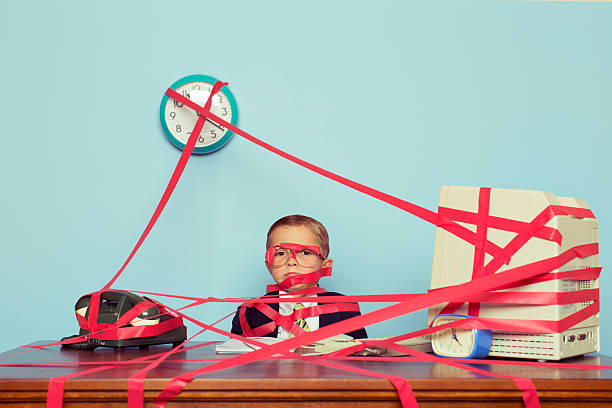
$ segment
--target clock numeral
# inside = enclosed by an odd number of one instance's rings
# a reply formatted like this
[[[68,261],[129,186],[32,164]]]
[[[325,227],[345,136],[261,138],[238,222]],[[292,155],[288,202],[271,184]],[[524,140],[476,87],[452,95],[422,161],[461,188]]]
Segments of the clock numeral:
[[[216,138],[217,134],[216,136],[215,130],[211,130],[210,132],[211,134],[211,138],[214,138],[212,139]]]
[[[200,143],[204,143],[204,138],[201,136],[199,136],[198,141]]]
[[[180,133],[182,130],[180,125],[176,125],[176,129],[175,127],[177,133]]]
[[[224,112],[223,115],[223,116],[227,116],[228,112],[227,113],[227,108],[225,107],[223,108],[222,108]]]
[[[219,103],[223,103],[223,99],[221,94],[217,95],[219,96]]]
[[[176,112],[170,112],[169,116],[170,116],[171,119],[175,119],[176,115]]]
[[[183,103],[180,102],[176,100],[173,101],[174,103],[175,108],[178,108],[183,107]]]
[[[194,84],[192,88],[192,89],[196,90],[200,90],[200,85],[198,84]]]

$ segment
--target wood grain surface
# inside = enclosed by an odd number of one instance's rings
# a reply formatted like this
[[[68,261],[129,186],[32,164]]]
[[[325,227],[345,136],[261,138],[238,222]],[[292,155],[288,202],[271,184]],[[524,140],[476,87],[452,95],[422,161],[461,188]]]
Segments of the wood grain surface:
[[[198,377],[188,385],[181,394],[169,403],[168,407],[401,407],[400,402],[393,386],[386,380],[364,376],[341,370],[325,367],[306,361],[290,359],[277,359],[251,363]],[[438,363],[406,361],[372,361],[341,361],[342,364],[404,377],[409,380],[420,407],[523,407],[521,395],[512,380],[486,377]],[[0,364],[72,363],[68,366],[0,367],[0,407],[45,407],[47,389],[50,378],[82,371],[93,367],[102,366],[167,351],[170,346],[155,346],[145,350],[136,348],[119,351],[101,348],[91,351],[71,350],[54,346],[44,349],[16,349],[0,354]],[[543,407],[597,407],[612,406],[612,370],[579,370],[562,367],[537,367],[489,364],[477,366],[490,372],[532,378]],[[128,379],[146,365],[140,364],[115,365],[99,372],[69,379],[65,386],[64,407],[126,407]],[[215,355],[214,346],[210,345],[176,354],[149,373],[145,382],[145,407],[154,407],[153,401],[171,378],[185,372],[214,363],[210,359],[233,357],[229,355]],[[562,361],[566,363],[594,365],[612,365],[612,358],[599,354],[589,355]],[[202,360],[197,362],[187,362],[178,360]]]

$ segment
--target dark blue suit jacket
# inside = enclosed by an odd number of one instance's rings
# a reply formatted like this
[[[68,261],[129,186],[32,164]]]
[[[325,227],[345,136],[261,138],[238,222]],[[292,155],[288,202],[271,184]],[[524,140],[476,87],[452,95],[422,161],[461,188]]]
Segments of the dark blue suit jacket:
[[[347,311],[345,312],[339,312],[323,314],[319,315],[319,327],[324,327],[349,318],[360,315],[359,311]],[[261,312],[253,307],[247,307],[245,313],[246,319],[252,329],[268,323],[272,320]],[[233,319],[231,332],[237,334],[244,335],[240,324],[239,314],[238,310]],[[367,338],[367,331],[363,328],[345,334],[355,338]],[[342,294],[334,292],[323,292],[316,295],[319,296],[343,296]],[[265,335],[267,337],[277,337],[278,331],[278,325],[273,331]],[[279,303],[268,303],[268,305],[278,312],[279,310]],[[272,291],[265,295],[278,295],[279,291]],[[330,303],[318,303],[321,305]]]

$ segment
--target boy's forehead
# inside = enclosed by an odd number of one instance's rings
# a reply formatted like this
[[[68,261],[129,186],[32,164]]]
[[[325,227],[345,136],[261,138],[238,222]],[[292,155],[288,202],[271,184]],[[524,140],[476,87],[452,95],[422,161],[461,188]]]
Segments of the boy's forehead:
[[[282,243],[292,243],[313,246],[320,246],[321,244],[316,234],[308,227],[304,225],[300,225],[296,226],[280,226],[275,228],[270,235],[270,245],[273,246]]]

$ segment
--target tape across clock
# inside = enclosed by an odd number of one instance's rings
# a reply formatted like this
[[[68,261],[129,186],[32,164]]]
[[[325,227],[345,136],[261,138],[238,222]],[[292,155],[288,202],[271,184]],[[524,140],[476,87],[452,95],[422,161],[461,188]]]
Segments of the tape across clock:
[[[160,121],[165,134],[169,141],[178,148],[182,150],[185,146],[198,117],[197,112],[164,94],[160,107]],[[211,76],[198,74],[184,77],[173,83],[170,87],[192,101],[201,106],[205,104],[217,79]],[[227,144],[233,135],[231,131],[207,118],[196,143],[192,153],[203,154],[214,152]],[[237,107],[235,99],[232,93],[226,84],[213,97],[210,112],[235,126],[237,122]]]
[[[432,333],[431,338],[433,352],[437,355],[442,357],[459,358],[485,358],[489,353],[492,341],[492,337],[491,330],[485,329],[448,328]],[[436,316],[432,323],[432,327],[453,322],[461,319],[465,319],[471,317],[466,315],[452,314],[443,314]]]

